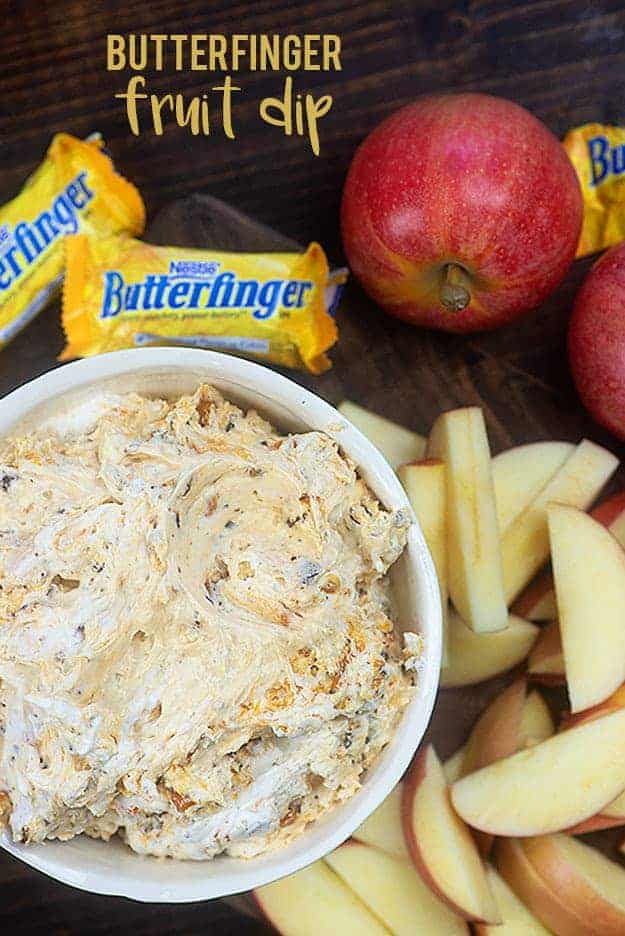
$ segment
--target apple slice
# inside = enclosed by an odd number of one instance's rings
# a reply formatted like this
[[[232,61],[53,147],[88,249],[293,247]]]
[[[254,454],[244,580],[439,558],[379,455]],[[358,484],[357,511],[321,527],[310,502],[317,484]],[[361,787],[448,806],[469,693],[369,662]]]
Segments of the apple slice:
[[[548,507],[548,517],[555,585],[568,691],[572,712],[579,712],[606,699],[625,679],[625,553],[610,532],[594,519],[578,509],[554,503]]]
[[[625,792],[617,797],[614,801],[603,807],[599,813],[566,830],[570,834],[583,834],[625,824]],[[625,685],[618,688],[610,697],[599,704],[582,712],[570,715],[562,720],[560,731],[566,731],[573,727],[625,708]]]
[[[521,745],[521,725],[526,693],[526,682],[524,677],[516,680],[499,694],[484,711],[474,726],[468,739],[463,766],[463,775],[476,771],[517,751]],[[489,856],[493,841],[493,835],[476,830],[474,835],[481,855],[485,857]]]
[[[514,892],[497,872],[491,867],[487,867],[487,873],[488,879],[502,916],[502,923],[495,926],[487,924],[474,924],[474,930],[475,936],[549,936],[549,932],[518,898]]]
[[[425,453],[427,441],[424,437],[368,410],[349,400],[345,400],[337,406],[338,411],[368,438],[379,450],[394,469],[405,463],[422,459]]]
[[[528,677],[534,681],[547,685],[563,685],[566,681],[564,659],[559,626],[557,621],[553,621],[542,630],[528,658]]]
[[[517,751],[521,745],[521,727],[526,694],[526,683],[524,677],[516,680],[499,694],[482,713],[472,730],[467,743],[463,766],[463,776],[480,769]]]
[[[497,868],[501,876],[521,901],[550,931],[565,936],[592,936],[597,931],[588,929],[589,921],[577,917],[556,891],[552,891],[538,874],[528,859],[522,847],[522,840],[504,838],[499,839],[495,847],[495,859]]]
[[[477,632],[497,631],[506,627],[507,610],[504,598],[500,539],[495,502],[489,445],[482,411],[476,406],[445,412],[435,421],[428,442],[428,457],[442,459],[446,465],[449,591],[453,604],[471,629]]]
[[[534,690],[528,696],[524,704],[521,722],[521,742],[518,748],[530,747],[545,740],[553,735],[555,731],[555,726],[548,705],[538,691]]]
[[[527,620],[538,621],[554,620],[557,616],[557,609],[552,572],[546,569],[531,583],[527,587],[514,604],[512,611]],[[625,490],[607,499],[591,510],[591,516],[608,529],[621,545],[625,548]]]
[[[534,690],[527,697],[524,702],[519,727],[520,735],[515,741],[514,751],[529,747],[540,742],[553,735],[555,728],[548,706],[538,692]],[[469,746],[468,742],[462,746],[444,763],[443,767],[448,784],[453,783],[469,772],[466,767],[466,757]],[[495,698],[493,705],[497,704],[501,696]],[[481,718],[476,726],[480,724]]]
[[[577,920],[583,920],[587,928],[585,932],[602,936],[621,936],[625,931],[625,869],[607,858],[598,851],[572,837],[561,834],[529,838],[520,844],[530,864],[551,891],[557,893],[571,915]],[[547,923],[559,933],[566,924],[566,917],[561,920],[555,915]]]
[[[538,627],[511,614],[508,619],[508,625],[504,630],[487,633],[477,633],[469,629],[451,607],[448,624],[449,646],[449,663],[441,672],[441,687],[448,688],[475,684],[505,672],[523,661],[527,656],[539,633]]]
[[[512,607],[514,613],[530,621],[548,621],[557,618],[557,607],[552,574],[550,570],[545,570],[536,577],[524,590]]]
[[[464,775],[464,759],[466,752],[466,744],[458,749],[443,765],[445,776],[448,784],[452,784],[457,779]]]
[[[418,520],[433,561],[438,580],[443,620],[442,665],[446,665],[448,658],[447,620],[448,614],[447,535],[446,478],[445,464],[440,460],[432,459],[400,466],[397,472]]]
[[[380,805],[353,834],[354,838],[361,842],[378,848],[396,858],[409,861],[410,857],[404,837],[402,822],[402,785],[398,784]]]
[[[512,602],[546,561],[549,554],[549,538],[546,509],[548,504],[555,501],[584,509],[589,506],[618,466],[618,460],[608,451],[584,439],[532,502],[509,526],[502,537],[503,574],[507,602]]]
[[[326,857],[325,861],[342,880],[385,925],[394,936],[422,936],[425,932],[442,936],[469,936],[467,923],[435,896],[410,863],[393,858],[381,851],[355,841],[348,841]],[[327,932],[340,933],[339,929],[333,928]]]
[[[451,789],[452,802],[459,816],[474,828],[497,835],[514,836],[540,835],[569,828],[596,814],[625,790],[625,709],[577,726],[455,781]]]
[[[499,526],[502,533],[526,506],[529,505],[572,453],[576,446],[566,442],[548,441],[517,446],[498,454],[492,461],[492,470]]]
[[[277,931],[285,936],[317,936],[321,933],[340,933],[346,936],[388,936],[388,931],[347,886],[323,861],[318,861],[303,870],[252,891],[253,897],[264,915]]]
[[[470,832],[451,807],[448,788],[443,769],[431,744],[419,752],[404,784],[402,806],[402,816],[407,844],[418,871],[433,892],[463,918],[473,921],[495,923],[499,921],[499,914],[485,874],[484,867]]]

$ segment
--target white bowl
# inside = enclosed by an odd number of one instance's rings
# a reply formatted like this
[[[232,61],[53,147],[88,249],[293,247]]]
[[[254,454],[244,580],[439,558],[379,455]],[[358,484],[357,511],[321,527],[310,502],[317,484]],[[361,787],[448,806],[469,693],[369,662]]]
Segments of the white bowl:
[[[223,856],[203,863],[137,856],[118,839],[107,843],[80,836],[66,843],[50,842],[43,845],[14,844],[5,830],[0,837],[2,847],[24,862],[58,880],[87,891],[153,902],[188,902],[230,895],[257,887],[291,873],[322,857],[347,839],[388,794],[404,773],[427,727],[437,691],[441,646],[441,614],[436,574],[417,522],[409,529],[408,546],[392,573],[402,627],[417,628],[425,637],[425,654],[416,697],[407,709],[393,738],[363,781],[362,787],[353,797],[312,824],[289,846],[246,861]],[[123,351],[71,363],[42,376],[12,392],[0,402],[0,437],[40,420],[47,411],[70,410],[80,398],[102,388],[166,396],[190,392],[202,381],[212,383],[234,402],[257,409],[284,431],[322,430],[333,436],[359,467],[361,474],[382,503],[391,509],[410,506],[393,470],[374,446],[330,405],[291,381],[259,365],[206,350],[157,348]]]

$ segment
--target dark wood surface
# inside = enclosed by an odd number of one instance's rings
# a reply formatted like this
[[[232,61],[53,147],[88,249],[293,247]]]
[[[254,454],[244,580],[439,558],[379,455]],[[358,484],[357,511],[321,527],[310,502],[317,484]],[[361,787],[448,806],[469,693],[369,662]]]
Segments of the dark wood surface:
[[[52,133],[62,129],[82,136],[97,128],[104,134],[122,172],[138,185],[146,199],[153,238],[202,245],[226,231],[213,229],[214,209],[195,192],[220,197],[297,241],[320,240],[335,261],[342,260],[337,219],[342,180],[355,146],[372,126],[397,106],[426,91],[472,89],[508,96],[531,108],[560,136],[571,126],[590,120],[625,122],[625,11],[621,0],[509,2],[446,2],[319,0],[315,2],[196,0],[90,0],[0,0],[0,166],[0,200],[6,201],[40,160]],[[384,316],[351,283],[339,319],[341,339],[333,355],[334,369],[320,378],[294,377],[334,403],[345,395],[423,432],[441,409],[472,402],[484,407],[494,451],[514,443],[546,438],[578,439],[583,433],[623,454],[623,449],[594,426],[579,406],[566,369],[563,341],[572,298],[590,262],[578,262],[557,292],[530,320],[490,336],[456,337],[424,333]],[[282,76],[241,73],[246,95],[237,109],[237,140],[227,141],[219,131],[207,139],[188,137],[184,130],[168,127],[163,137],[131,137],[115,92],[122,90],[126,79],[105,73],[104,37],[109,32],[333,32],[343,39],[342,73],[305,75],[305,88],[335,95],[334,108],[321,124],[321,156],[315,159],[301,140],[285,138],[257,120],[258,99],[278,91]],[[138,934],[257,933],[264,928],[219,901],[189,906],[143,906],[123,900],[85,895],[47,879],[3,854],[0,858],[0,928],[7,933],[110,934],[131,929]],[[53,367],[62,344],[58,305],[51,305],[0,357],[0,394]],[[470,693],[443,692],[432,728],[442,755],[450,754],[496,686],[490,684]],[[150,90],[201,93],[211,76],[160,73],[149,76]],[[238,225],[240,247],[251,229]]]

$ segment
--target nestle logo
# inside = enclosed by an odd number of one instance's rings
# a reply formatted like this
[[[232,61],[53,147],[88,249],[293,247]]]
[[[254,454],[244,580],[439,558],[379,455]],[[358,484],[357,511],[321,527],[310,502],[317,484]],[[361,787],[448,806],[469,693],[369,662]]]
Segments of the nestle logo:
[[[216,261],[184,260],[178,260],[176,261],[170,261],[169,274],[173,277],[198,278],[211,278],[215,276],[219,270],[220,264]]]

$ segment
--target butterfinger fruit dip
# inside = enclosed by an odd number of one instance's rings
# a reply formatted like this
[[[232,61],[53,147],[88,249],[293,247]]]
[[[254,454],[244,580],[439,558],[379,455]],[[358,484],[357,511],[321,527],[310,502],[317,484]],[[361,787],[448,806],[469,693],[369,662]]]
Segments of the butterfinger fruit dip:
[[[305,369],[317,375],[331,366],[326,351],[337,341],[337,329],[333,314],[345,277],[344,270],[331,274],[322,248],[313,242],[305,253],[277,253],[249,254],[152,245],[129,237],[98,238],[84,235],[66,239],[66,274],[63,303],[63,324],[67,341],[61,360],[138,346],[176,344],[231,351],[287,367]]]
[[[8,343],[43,307],[60,286],[63,276],[64,259],[63,240],[65,235],[88,232],[96,236],[108,236],[122,232],[137,234],[142,233],[145,222],[145,211],[142,199],[135,187],[115,172],[111,159],[103,150],[104,145],[99,136],[83,141],[64,133],[55,136],[42,163],[26,182],[20,193],[0,210],[0,348]]]
[[[10,831],[16,841],[68,840],[82,833],[108,841],[116,833],[137,853],[204,860],[223,852],[247,858],[286,843],[333,806],[351,796],[392,735],[413,691],[423,655],[420,635],[399,632],[387,572],[404,550],[410,519],[406,511],[384,509],[330,436],[316,430],[284,437],[254,411],[244,412],[207,385],[170,402],[129,393],[98,393],[39,422],[31,434],[6,440],[0,455],[0,603],[3,625],[0,635],[0,787]]]

